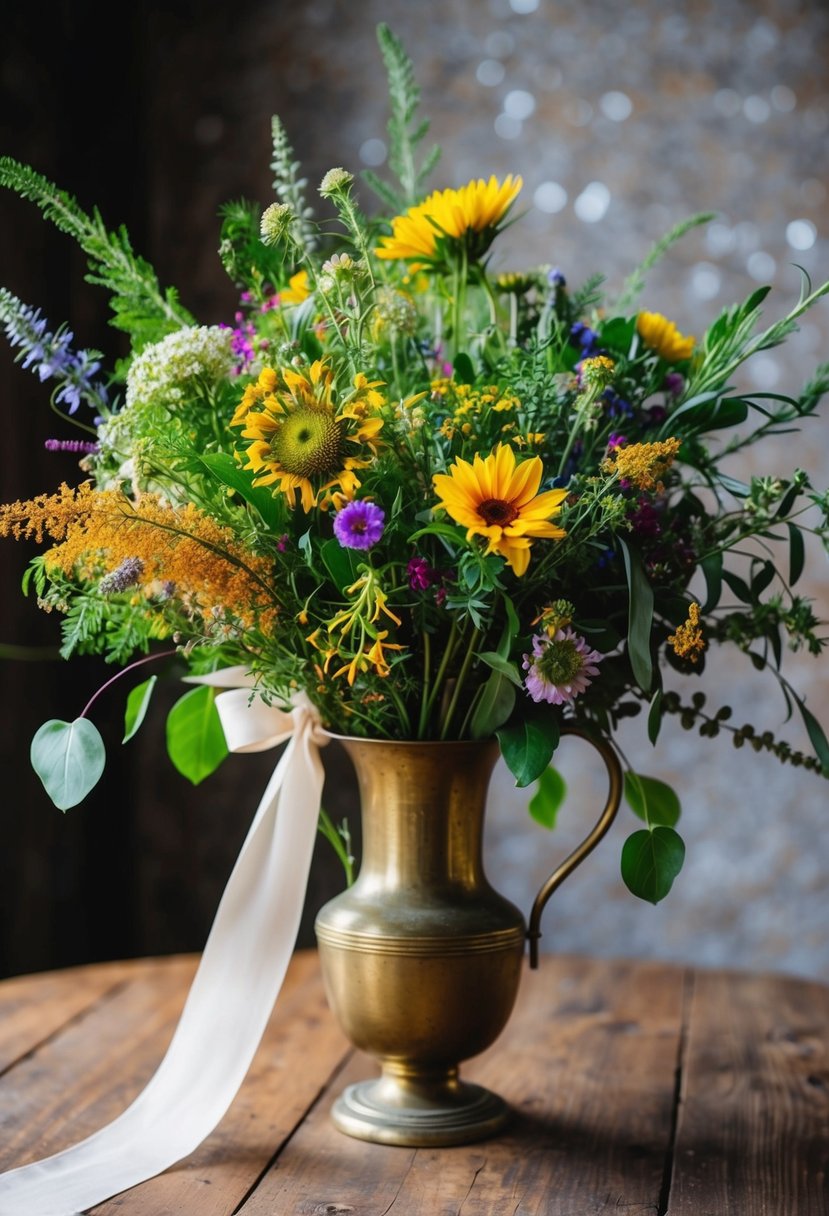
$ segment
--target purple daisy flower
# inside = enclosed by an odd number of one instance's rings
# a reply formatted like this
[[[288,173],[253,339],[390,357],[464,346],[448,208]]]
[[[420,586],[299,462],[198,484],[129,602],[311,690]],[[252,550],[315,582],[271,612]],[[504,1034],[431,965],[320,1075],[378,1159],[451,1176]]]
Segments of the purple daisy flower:
[[[379,506],[369,501],[352,501],[335,514],[333,526],[335,535],[341,546],[348,548],[367,550],[375,545],[383,535],[385,514]]]
[[[533,654],[523,656],[523,667],[526,672],[525,687],[534,701],[560,705],[566,704],[585,691],[594,677],[599,674],[597,665],[604,657],[598,651],[591,649],[583,638],[569,628],[559,629],[552,638],[544,634],[535,635],[532,640]]]

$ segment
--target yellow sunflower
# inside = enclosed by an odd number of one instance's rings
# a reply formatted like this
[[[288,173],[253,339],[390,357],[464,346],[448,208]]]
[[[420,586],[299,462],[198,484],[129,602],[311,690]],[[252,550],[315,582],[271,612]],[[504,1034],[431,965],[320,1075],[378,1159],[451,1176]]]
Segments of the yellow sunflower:
[[[426,200],[392,220],[392,234],[381,238],[381,244],[375,251],[378,258],[412,260],[418,265],[440,262],[453,244],[465,243],[470,257],[477,258],[485,253],[498,231],[498,226],[506,215],[522,186],[522,178],[508,175],[501,184],[493,175],[487,183],[483,179],[473,180],[461,188],[433,192]]]
[[[500,444],[492,454],[484,458],[476,454],[472,464],[460,458],[456,459],[448,474],[433,475],[433,485],[440,499],[439,503],[453,519],[467,528],[467,540],[478,534],[488,540],[487,553],[495,552],[503,556],[519,577],[528,569],[532,541],[539,538],[560,539],[567,535],[562,528],[548,521],[559,512],[567,491],[560,489],[537,493],[543,472],[542,460],[536,455],[516,466],[515,454],[509,445]]]
[[[682,335],[675,324],[659,313],[639,312],[637,319],[637,331],[645,344],[668,362],[681,362],[691,357],[695,347],[695,337]]]
[[[314,362],[306,375],[291,367],[263,369],[256,384],[249,385],[230,425],[242,426],[241,438],[248,441],[245,467],[255,472],[254,485],[274,485],[274,492],[282,492],[293,508],[298,494],[303,508],[308,513],[326,491],[336,489],[349,500],[361,484],[355,471],[368,466],[376,453],[383,420],[378,412],[386,400],[378,390],[382,381],[371,381],[361,372],[354,377],[353,388],[336,404],[334,398],[332,371],[322,360]]]

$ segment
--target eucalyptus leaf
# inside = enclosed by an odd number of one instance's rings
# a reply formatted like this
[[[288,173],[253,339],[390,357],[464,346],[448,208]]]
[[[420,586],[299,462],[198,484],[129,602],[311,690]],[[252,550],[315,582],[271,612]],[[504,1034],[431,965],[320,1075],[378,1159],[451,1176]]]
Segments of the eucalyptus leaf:
[[[42,782],[47,793],[55,806],[64,811],[80,803],[97,783],[103,772],[105,764],[105,746],[99,731],[89,719],[82,717],[70,722],[50,719],[40,727],[32,740],[30,755],[32,766]]]
[[[129,741],[136,733],[144,721],[158,676],[154,675],[147,680],[133,688],[128,696],[125,712],[125,732],[122,743]]]
[[[657,826],[652,830],[642,829],[632,834],[623,845],[621,860],[621,870],[623,881],[632,894],[654,904],[660,902],[669,892],[684,862],[685,848],[683,840],[673,828],[666,826]]]
[[[555,828],[558,812],[566,799],[567,787],[564,778],[554,766],[548,766],[540,776],[537,789],[530,801],[528,807],[531,817],[544,828],[551,830]]]
[[[680,801],[675,791],[671,787],[661,780],[627,770],[624,779],[624,794],[629,806],[637,816],[650,825],[674,827],[680,818],[681,810]]]
[[[496,731],[505,763],[515,778],[517,787],[522,788],[539,779],[550,763],[560,738],[560,726],[558,717],[554,710],[548,708],[529,713],[521,721],[510,723]]]
[[[167,747],[170,758],[177,770],[196,786],[214,771],[229,753],[215,703],[216,690],[210,686],[204,685],[186,692],[173,706],[168,716],[166,726]]]

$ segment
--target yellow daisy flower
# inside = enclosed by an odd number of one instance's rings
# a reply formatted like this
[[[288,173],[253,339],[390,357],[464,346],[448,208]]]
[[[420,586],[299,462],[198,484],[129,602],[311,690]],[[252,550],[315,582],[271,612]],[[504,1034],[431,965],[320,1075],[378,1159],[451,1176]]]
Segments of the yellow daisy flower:
[[[465,242],[470,257],[477,258],[485,253],[497,233],[499,223],[503,220],[522,186],[522,178],[508,175],[501,184],[493,175],[487,183],[483,179],[473,180],[461,188],[433,192],[425,201],[411,208],[403,215],[392,219],[392,234],[382,238],[375,255],[382,259],[416,260],[417,266],[441,261],[446,251],[443,246]]]
[[[487,553],[495,552],[503,556],[519,577],[528,569],[532,541],[539,538],[560,539],[566,535],[563,529],[549,521],[560,509],[567,492],[562,488],[537,494],[543,472],[542,460],[536,455],[516,466],[515,453],[511,447],[500,443],[494,453],[484,458],[476,454],[472,464],[458,457],[448,473],[433,475],[433,485],[440,498],[440,504],[453,519],[467,528],[467,540],[478,534],[488,540]]]
[[[277,377],[273,369],[264,369],[255,385],[249,386],[231,424],[243,426],[241,437],[250,441],[244,454],[248,458],[244,467],[255,472],[254,485],[274,485],[274,492],[282,492],[293,508],[298,494],[304,511],[311,511],[325,491],[336,488],[348,500],[361,485],[355,471],[368,466],[376,452],[383,421],[378,412],[386,399],[376,390],[381,382],[368,380],[361,372],[354,377],[354,388],[335,405],[332,372],[323,360],[315,361],[306,375],[289,366],[281,368]]]
[[[302,270],[290,277],[288,287],[282,289],[279,293],[279,299],[281,304],[297,305],[303,302],[311,293],[308,274],[307,270]]]
[[[637,319],[637,331],[645,344],[668,362],[679,362],[690,358],[694,350],[696,341],[694,337],[681,335],[675,324],[659,313],[639,312]]]

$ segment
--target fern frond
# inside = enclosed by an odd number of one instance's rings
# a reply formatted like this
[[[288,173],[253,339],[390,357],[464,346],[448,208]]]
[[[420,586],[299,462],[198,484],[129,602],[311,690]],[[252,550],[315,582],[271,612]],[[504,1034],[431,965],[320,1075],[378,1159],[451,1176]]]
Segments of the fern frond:
[[[278,116],[274,115],[271,120],[273,159],[270,166],[274,173],[273,188],[280,201],[289,205],[296,217],[294,232],[300,243],[310,253],[317,248],[317,237],[312,208],[308,204],[304,193],[308,179],[299,176],[300,162],[296,159],[284,126]]]
[[[434,145],[418,168],[414,150],[425,136],[429,128],[428,120],[423,120],[413,126],[420,98],[420,89],[415,80],[413,65],[400,42],[384,22],[377,26],[377,37],[388,78],[388,89],[391,114],[387,127],[390,139],[389,166],[398,179],[401,189],[400,193],[392,192],[396,210],[403,211],[417,203],[422,182],[435,166],[440,156],[440,148]],[[374,189],[376,180],[373,176],[365,178]],[[383,191],[380,196],[388,203],[390,193]]]
[[[21,197],[35,203],[57,228],[73,237],[87,255],[89,271],[85,280],[109,291],[111,307],[115,315],[110,323],[129,334],[135,350],[181,327],[194,325],[195,321],[179,302],[178,294],[174,288],[161,289],[153,268],[133,251],[127,230],[123,225],[113,232],[107,229],[97,208],[90,214],[85,213],[74,198],[28,166],[7,156],[0,159],[0,185],[11,189]]]
[[[654,244],[638,267],[625,280],[622,290],[614,305],[615,310],[622,313],[635,305],[644,287],[647,273],[657,264],[673,245],[693,229],[714,219],[716,213],[704,212],[695,214],[679,222]]]

